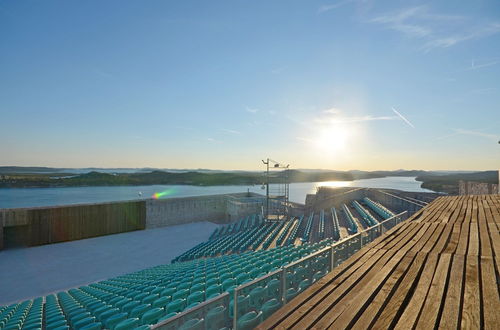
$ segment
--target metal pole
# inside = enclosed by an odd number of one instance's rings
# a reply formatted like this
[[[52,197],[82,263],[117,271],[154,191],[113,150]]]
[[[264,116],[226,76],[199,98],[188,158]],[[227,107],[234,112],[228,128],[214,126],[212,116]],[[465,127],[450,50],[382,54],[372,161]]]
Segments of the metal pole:
[[[335,253],[333,245],[330,249],[330,273],[333,270],[335,262]]]
[[[266,192],[266,220],[270,219],[269,218],[269,203],[270,205],[269,196],[269,158],[267,158],[267,162],[266,163],[267,167]]]
[[[281,285],[282,297],[282,301],[283,305],[286,304],[286,268],[282,268],[281,277]]]
[[[237,321],[238,317],[237,315],[237,311],[238,305],[237,307],[238,302],[237,297],[238,297],[238,293],[237,288],[234,289],[233,312],[233,329],[237,330]]]

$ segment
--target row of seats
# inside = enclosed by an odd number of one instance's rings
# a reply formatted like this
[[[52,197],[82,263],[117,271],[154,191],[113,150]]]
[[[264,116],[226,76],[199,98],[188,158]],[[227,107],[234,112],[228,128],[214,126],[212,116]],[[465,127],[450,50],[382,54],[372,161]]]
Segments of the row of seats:
[[[350,234],[354,234],[358,232],[358,227],[357,225],[354,217],[349,209],[346,204],[342,204],[342,209],[343,211],[347,222],[348,228],[347,228]]]
[[[313,212],[309,215],[308,220],[302,238],[302,242],[308,242],[312,228],[314,217],[314,212]]]
[[[340,232],[340,226],[339,221],[338,214],[335,207],[333,207],[331,208],[332,220],[332,235],[333,239],[337,241],[340,240],[341,237]]]
[[[320,213],[320,219],[318,231],[318,236],[320,240],[324,239],[325,237],[325,214],[324,210],[321,210]]]
[[[298,220],[294,226],[291,233],[288,238],[287,241],[286,245],[291,245],[295,244],[295,240],[297,239],[299,232],[299,230],[303,221],[304,217],[304,215],[302,215]]]
[[[267,238],[262,245],[263,250],[264,249],[268,249],[273,242],[281,231],[285,225],[286,222],[282,221],[277,224],[276,227],[270,234]]]
[[[363,201],[367,206],[384,219],[384,220],[395,216],[395,213],[391,211],[380,203],[374,201],[367,197],[363,197]]]
[[[358,201],[354,200],[352,203],[353,206],[356,210],[361,216],[366,225],[367,228],[374,226],[378,224],[378,222],[372,214],[361,205]]]
[[[45,313],[43,313],[43,297],[0,308],[0,324],[3,329],[41,329],[43,323],[46,329],[56,330],[71,329],[125,329],[146,328],[150,325],[172,317],[208,299],[213,298],[226,291],[232,293],[237,286],[251,281],[316,251],[332,241],[326,240],[320,243],[297,246],[292,245],[250,252],[162,265],[102,281],[45,297]],[[242,317],[239,322],[249,322],[255,318],[243,316],[254,311],[260,319],[272,312],[276,305],[276,294],[271,294],[275,282],[263,284],[266,294],[255,299],[256,292],[252,293],[252,310],[242,310]],[[306,275],[309,282],[300,283],[307,278],[292,273],[287,293],[290,299],[303,289],[307,283],[311,283],[319,276],[318,269],[309,268]],[[203,323],[205,327],[209,317],[205,317]]]
[[[0,329],[10,330],[19,329],[42,329],[43,298],[38,298],[37,299],[25,301],[20,303],[7,306],[0,307]]]
[[[285,228],[281,233],[276,241],[276,246],[281,246],[285,240],[290,230],[291,227],[292,229],[292,225],[294,225],[296,221],[294,218],[289,221],[287,221]]]

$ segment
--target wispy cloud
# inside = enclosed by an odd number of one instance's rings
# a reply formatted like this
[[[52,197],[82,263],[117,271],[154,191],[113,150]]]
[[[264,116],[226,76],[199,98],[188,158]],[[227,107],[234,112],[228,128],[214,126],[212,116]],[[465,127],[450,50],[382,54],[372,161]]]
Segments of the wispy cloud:
[[[221,129],[221,131],[226,133],[233,134],[241,134],[241,132],[236,130],[228,129]]]
[[[375,121],[394,120],[398,119],[398,117],[394,116],[379,116],[365,115],[363,116],[350,116],[344,117],[344,116],[325,118],[321,119],[321,118],[316,119],[317,122],[326,122],[334,124],[358,123],[363,122]]]
[[[207,136],[206,141],[213,143],[222,143],[222,141],[214,138],[212,137],[208,137]]]
[[[392,111],[402,120],[411,127],[414,128],[415,128],[413,124],[399,112],[393,107],[392,106]]]
[[[498,59],[491,60],[487,61],[478,61],[473,59],[471,62],[471,66],[463,70],[466,71],[475,70],[496,65],[500,63],[500,60]]]
[[[312,120],[317,124],[342,124],[359,123],[366,122],[377,121],[398,120],[400,118],[396,116],[375,116],[371,115],[351,116],[345,115],[343,111],[337,108],[329,108],[321,112],[321,115]]]
[[[454,132],[451,134],[445,135],[437,138],[437,140],[441,140],[460,135],[473,136],[482,138],[494,141],[498,141],[500,139],[500,135],[487,133],[483,132],[483,130],[474,130],[468,129],[456,128],[451,130]]]
[[[246,107],[246,109],[245,109],[247,112],[255,114],[259,112],[261,110],[254,108]]]
[[[499,135],[481,132],[480,130],[476,130],[458,129],[454,129],[455,132],[460,135],[467,135],[480,137],[492,140],[497,140],[499,139]]]
[[[333,10],[348,4],[353,2],[357,0],[342,0],[340,1],[335,2],[337,3],[327,4],[323,5],[319,7],[317,13],[320,14]]]
[[[437,48],[447,48],[463,42],[487,37],[500,32],[500,23],[496,22],[486,22],[483,20],[476,20],[472,18],[458,15],[453,15],[439,14],[432,12],[429,6],[418,6],[401,9],[397,11],[391,12],[373,18],[368,22],[382,25],[388,29],[396,31],[403,34],[407,37],[421,39],[423,42],[421,48],[425,53]]]

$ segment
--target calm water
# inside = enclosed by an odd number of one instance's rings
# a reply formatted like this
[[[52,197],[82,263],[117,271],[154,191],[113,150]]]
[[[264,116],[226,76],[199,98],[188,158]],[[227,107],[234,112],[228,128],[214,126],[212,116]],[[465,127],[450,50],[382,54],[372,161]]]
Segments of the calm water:
[[[251,192],[265,194],[265,190],[261,189],[261,186],[214,186],[206,187],[182,185],[155,185],[151,186],[129,186],[107,187],[79,187],[57,188],[0,188],[0,208],[10,208],[44,206],[85,203],[105,202],[146,198],[150,198],[156,193],[166,191],[164,198],[245,192],[248,188]],[[420,188],[420,182],[416,181],[414,177],[386,177],[384,178],[368,179],[348,181],[314,182],[290,184],[290,200],[299,203],[304,203],[306,194],[315,192],[318,186],[353,187],[388,188],[409,191],[431,191]]]

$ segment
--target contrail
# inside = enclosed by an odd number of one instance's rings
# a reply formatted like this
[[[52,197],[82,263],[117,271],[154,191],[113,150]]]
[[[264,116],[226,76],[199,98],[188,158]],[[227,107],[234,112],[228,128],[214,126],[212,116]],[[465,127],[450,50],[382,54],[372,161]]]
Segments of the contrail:
[[[393,112],[398,116],[411,127],[414,128],[415,128],[413,124],[408,120],[400,113],[393,107],[392,108]]]

